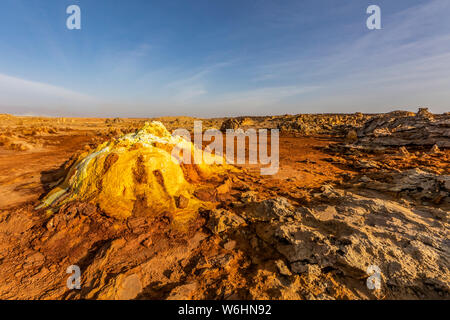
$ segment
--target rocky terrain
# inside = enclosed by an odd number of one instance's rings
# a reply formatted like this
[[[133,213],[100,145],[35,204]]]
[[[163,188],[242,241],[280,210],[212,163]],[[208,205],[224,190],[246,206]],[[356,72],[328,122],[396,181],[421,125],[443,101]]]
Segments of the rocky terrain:
[[[427,109],[421,108],[417,114],[401,113],[403,114],[388,114],[373,118],[372,120],[366,122],[358,131],[359,143],[364,145],[368,144],[386,146],[432,146],[450,148],[450,114],[436,115],[431,114]]]
[[[386,114],[330,114],[202,119],[171,117],[152,119],[85,119],[0,116],[0,299],[450,299],[450,247],[448,218],[450,210],[450,114],[435,115],[422,108],[416,113],[397,111]],[[214,128],[219,130],[259,128],[280,129],[280,167],[277,175],[260,176],[259,165],[177,165],[168,160],[175,141],[169,133],[178,128],[192,130],[194,120],[203,120],[203,130]],[[81,268],[81,289],[69,290],[66,284],[69,275],[66,271],[72,264]],[[367,285],[374,271],[379,274],[380,286],[374,289]]]

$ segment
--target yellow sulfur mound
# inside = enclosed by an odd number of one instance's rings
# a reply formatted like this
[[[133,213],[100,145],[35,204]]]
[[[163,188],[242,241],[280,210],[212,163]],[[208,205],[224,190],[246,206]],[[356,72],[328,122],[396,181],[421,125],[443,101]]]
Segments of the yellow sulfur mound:
[[[192,197],[194,187],[192,183],[201,179],[209,179],[235,169],[227,164],[218,164],[208,165],[204,163],[188,165],[179,163],[172,155],[172,151],[175,146],[189,149],[194,155],[195,148],[193,144],[178,136],[172,136],[160,122],[151,122],[135,133],[128,134],[100,145],[93,151],[82,154],[70,168],[65,180],[45,197],[38,209],[48,207],[56,208],[67,202],[75,200],[92,202],[108,215],[120,219],[124,219],[135,214],[155,215],[163,212],[182,213],[178,215],[178,220],[189,219],[189,212],[196,212],[202,204],[200,200]],[[204,159],[218,158],[218,156],[203,153]]]

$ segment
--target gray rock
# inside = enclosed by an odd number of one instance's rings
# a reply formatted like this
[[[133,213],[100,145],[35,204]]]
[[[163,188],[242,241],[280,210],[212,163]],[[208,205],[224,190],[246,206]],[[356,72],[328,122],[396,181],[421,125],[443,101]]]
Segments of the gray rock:
[[[425,109],[420,109],[417,116],[407,114],[401,115],[389,113],[375,117],[365,123],[363,127],[358,130],[358,144],[364,145],[383,146],[404,146],[408,145],[427,146],[450,147],[450,115],[446,114],[440,115],[433,115]]]
[[[236,214],[226,210],[222,209],[216,209],[211,211],[209,219],[207,224],[207,228],[211,230],[215,234],[219,234],[227,231],[231,229],[236,228],[245,223],[244,219]]]

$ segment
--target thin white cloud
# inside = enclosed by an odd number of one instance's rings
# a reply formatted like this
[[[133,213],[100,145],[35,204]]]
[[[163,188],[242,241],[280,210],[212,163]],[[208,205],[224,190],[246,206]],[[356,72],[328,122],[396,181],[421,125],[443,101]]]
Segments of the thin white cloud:
[[[279,114],[280,110],[278,106],[283,105],[290,99],[295,99],[303,95],[319,89],[319,87],[307,86],[274,86],[234,92],[230,92],[215,96],[210,100],[206,100],[200,105],[192,106],[191,110],[195,111],[197,115],[214,116],[252,115],[260,115]]]
[[[269,87],[261,88],[240,92],[236,92],[228,93],[218,98],[217,104],[227,105],[231,106],[242,107],[244,106],[255,107],[270,105],[274,103],[279,102],[284,99],[313,91],[318,89],[318,87],[308,86],[310,87],[284,86],[279,86],[277,87]]]
[[[205,88],[202,84],[198,84],[196,85],[184,86],[178,89],[178,91],[174,97],[173,96],[173,101],[179,104],[185,104],[191,101],[196,98],[203,96],[207,94],[207,90]]]
[[[221,62],[202,67],[195,72],[183,77],[181,76],[177,80],[170,82],[163,86],[162,90],[165,92],[167,101],[182,105],[188,104],[198,97],[205,96],[208,92],[207,87],[208,79],[207,81],[208,76],[222,68],[232,65],[234,62]]]
[[[38,114],[42,110],[52,110],[56,113],[61,114],[67,113],[71,114],[75,114],[79,111],[85,110],[99,103],[97,99],[87,95],[63,88],[44,83],[31,81],[3,74],[0,74],[0,96],[1,104],[0,108],[1,112],[14,113],[18,110],[22,110],[25,108],[31,112]]]
[[[420,5],[409,8],[394,15],[383,15],[383,30],[367,31],[361,37],[333,48],[327,48],[323,56],[313,57],[303,57],[286,61],[279,61],[261,67],[255,79],[263,80],[270,75],[270,79],[289,80],[293,83],[307,83],[323,86],[327,90],[318,90],[315,95],[306,99],[299,99],[297,104],[287,109],[299,112],[311,112],[315,110],[348,112],[357,111],[387,111],[398,105],[413,108],[424,104],[431,107],[436,112],[448,111],[450,91],[442,89],[450,86],[450,25],[450,21],[447,16],[450,11],[450,2],[446,1],[432,0]]]

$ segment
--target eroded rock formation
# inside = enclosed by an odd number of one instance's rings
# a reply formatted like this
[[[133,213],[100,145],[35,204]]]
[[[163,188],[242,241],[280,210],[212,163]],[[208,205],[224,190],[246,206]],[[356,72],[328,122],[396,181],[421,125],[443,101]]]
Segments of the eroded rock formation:
[[[122,220],[134,214],[144,215],[149,214],[155,215],[167,211],[172,212],[177,220],[187,219],[186,212],[195,213],[201,204],[198,200],[192,196],[195,188],[190,182],[200,179],[210,179],[233,169],[227,165],[207,165],[202,161],[197,164],[185,164],[173,156],[172,152],[175,147],[179,148],[181,153],[184,148],[190,151],[192,155],[195,151],[194,145],[178,136],[173,137],[160,122],[153,122],[147,124],[137,132],[128,134],[99,145],[95,150],[86,152],[80,155],[68,169],[67,174],[63,181],[44,198],[38,210],[46,207],[59,208],[62,204],[74,201],[86,201],[95,204],[108,215]],[[178,217],[177,213],[182,202],[182,216]],[[210,154],[204,153],[202,157],[217,157]]]
[[[400,115],[390,113],[378,116],[366,122],[363,127],[358,130],[359,143],[366,145],[391,146],[405,146],[409,145],[422,146],[434,146],[450,148],[450,116],[446,114],[433,116],[427,109],[420,109],[417,115],[404,114]]]

